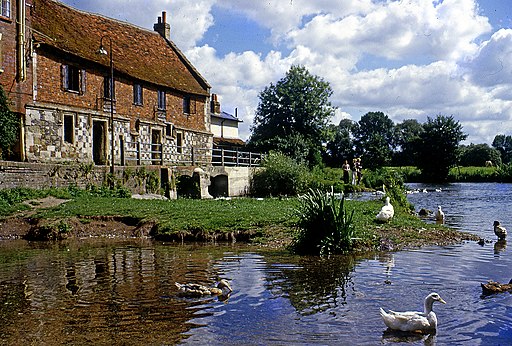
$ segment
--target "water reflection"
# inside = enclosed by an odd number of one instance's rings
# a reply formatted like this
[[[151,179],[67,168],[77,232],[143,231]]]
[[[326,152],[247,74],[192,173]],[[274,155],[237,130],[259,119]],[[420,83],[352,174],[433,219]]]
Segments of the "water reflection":
[[[442,204],[447,224],[476,234],[484,239],[482,246],[472,242],[451,246],[418,249],[393,253],[369,254],[365,257],[337,256],[326,258],[294,256],[284,252],[264,250],[238,244],[220,245],[170,244],[147,241],[104,241],[92,240],[51,244],[19,241],[0,241],[0,340],[2,344],[141,345],[191,344],[308,345],[371,345],[400,343],[410,345],[507,345],[512,341],[512,295],[507,293],[482,298],[481,284],[490,279],[507,283],[511,277],[512,255],[504,241],[497,242],[491,227],[496,218],[506,225],[512,225],[509,209],[512,202],[512,188],[503,184],[473,185],[450,184],[439,190],[429,186],[426,193],[414,194],[416,208],[433,209]],[[439,292],[448,303],[435,309],[440,324],[436,335],[402,335],[388,332],[378,312],[379,307],[401,310],[421,310],[424,296],[433,291]],[[226,302],[213,297],[191,299],[178,297],[174,282],[193,282],[210,286],[221,278],[228,279],[234,291]]]

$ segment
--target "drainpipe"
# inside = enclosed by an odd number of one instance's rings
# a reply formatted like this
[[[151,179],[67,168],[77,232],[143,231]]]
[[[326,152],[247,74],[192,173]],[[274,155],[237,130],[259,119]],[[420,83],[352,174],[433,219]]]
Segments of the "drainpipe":
[[[17,78],[18,82],[25,81],[26,77],[26,72],[25,49],[25,16],[26,12],[25,7],[25,0],[17,0],[17,53],[18,57],[17,64]]]

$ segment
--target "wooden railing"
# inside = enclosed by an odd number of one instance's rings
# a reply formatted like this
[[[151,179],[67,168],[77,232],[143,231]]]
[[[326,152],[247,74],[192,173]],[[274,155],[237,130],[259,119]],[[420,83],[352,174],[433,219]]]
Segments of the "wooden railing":
[[[166,144],[156,144],[137,142],[131,142],[122,140],[121,143],[120,153],[122,166],[129,165],[142,165],[146,164],[161,165],[177,165],[190,166],[203,165],[226,166],[244,166],[255,167],[260,165],[263,154],[238,150],[221,149],[219,148],[213,149],[193,147],[183,147]]]

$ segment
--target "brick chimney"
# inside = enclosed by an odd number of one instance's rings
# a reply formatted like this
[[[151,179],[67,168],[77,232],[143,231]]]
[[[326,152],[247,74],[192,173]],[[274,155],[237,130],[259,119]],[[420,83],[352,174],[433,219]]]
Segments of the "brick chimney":
[[[158,21],[154,25],[154,31],[158,32],[160,35],[169,40],[170,40],[170,26],[171,25],[166,22],[166,13],[164,10],[161,17],[158,17]]]
[[[220,114],[221,112],[220,102],[219,102],[217,98],[217,94],[212,94],[210,109],[211,112],[215,114]]]

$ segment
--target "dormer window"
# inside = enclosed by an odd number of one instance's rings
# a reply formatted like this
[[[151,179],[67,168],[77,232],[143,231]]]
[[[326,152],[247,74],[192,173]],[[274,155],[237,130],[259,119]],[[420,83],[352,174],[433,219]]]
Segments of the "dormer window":
[[[62,79],[63,89],[66,91],[78,93],[83,94],[85,91],[85,70],[84,70],[72,65],[62,65]]]
[[[143,89],[141,84],[134,84],[133,87],[133,103],[136,105],[143,105]]]
[[[161,90],[158,90],[158,101],[157,99],[158,105],[157,103],[158,110],[166,110],[166,95],[165,91]]]
[[[195,100],[191,99],[191,97],[189,96],[185,96],[183,99],[183,113],[186,114],[195,114],[196,112],[196,104]]]
[[[11,16],[11,1],[9,0],[1,0],[0,15],[0,16],[10,18]]]

